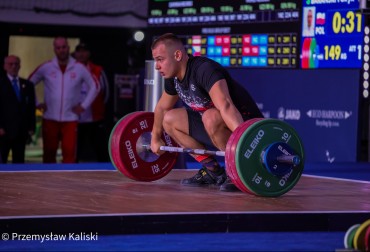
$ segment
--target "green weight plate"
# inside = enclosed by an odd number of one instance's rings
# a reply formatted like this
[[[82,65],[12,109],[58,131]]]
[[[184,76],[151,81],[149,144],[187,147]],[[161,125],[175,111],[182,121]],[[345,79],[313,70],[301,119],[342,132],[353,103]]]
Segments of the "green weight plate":
[[[241,191],[253,194],[243,183],[240,179],[238,173],[236,169],[235,160],[235,156],[237,144],[240,137],[245,130],[256,122],[264,119],[262,118],[254,118],[246,121],[242,124],[233,132],[228,141],[225,152],[225,161],[226,169],[227,173],[231,180]]]
[[[236,149],[239,150],[235,152],[236,169],[243,184],[251,191],[255,194],[260,196],[275,197],[283,195],[293,188],[299,180],[303,171],[305,158],[303,144],[294,128],[285,122],[275,119],[265,119],[254,123],[254,124],[247,128],[240,137]],[[289,145],[296,155],[300,157],[301,163],[293,168],[286,174],[282,176],[276,176],[270,173],[263,165],[260,159],[262,151],[273,142],[283,142]]]
[[[246,192],[251,193],[243,184],[240,180],[238,176],[237,172],[235,168],[235,152],[236,144],[234,143],[234,139],[240,135],[245,129],[246,128],[253,124],[256,120],[257,119],[253,119],[246,121],[242,124],[233,132],[228,141],[225,152],[225,160],[226,170],[228,175],[233,183],[242,191]]]
[[[353,245],[353,239],[356,231],[360,225],[361,224],[354,224],[356,225],[352,225],[346,232],[344,238],[344,246],[346,249],[350,249],[354,248]]]

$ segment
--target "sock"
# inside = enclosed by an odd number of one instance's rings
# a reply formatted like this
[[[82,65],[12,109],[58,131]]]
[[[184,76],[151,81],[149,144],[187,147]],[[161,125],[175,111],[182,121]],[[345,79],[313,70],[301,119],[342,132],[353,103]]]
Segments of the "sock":
[[[210,171],[218,175],[222,173],[222,170],[218,162],[215,157],[216,156],[206,155],[201,155],[196,158],[196,160],[199,162]]]

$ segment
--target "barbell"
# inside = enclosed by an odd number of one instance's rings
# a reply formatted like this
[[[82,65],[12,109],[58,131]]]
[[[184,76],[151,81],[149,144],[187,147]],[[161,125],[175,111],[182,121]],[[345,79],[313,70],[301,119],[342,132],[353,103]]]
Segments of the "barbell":
[[[182,148],[182,147],[160,146],[160,150],[169,152],[188,153],[200,155],[206,155],[225,156],[225,151],[217,151],[202,149]],[[296,155],[284,154],[276,157],[277,162],[285,163],[290,164],[295,166],[300,164],[300,157]],[[141,144],[142,149],[138,149],[139,152],[144,150],[145,151],[151,151],[151,149],[150,145],[144,144],[142,146]],[[261,161],[266,165],[266,159],[262,159]],[[140,146],[136,147],[140,148]]]
[[[230,136],[225,151],[197,149],[181,148],[167,133],[163,131],[162,139],[166,145],[159,148],[166,152],[159,157],[150,151],[151,132],[154,122],[154,113],[150,112],[138,111],[129,114],[120,119],[113,128],[109,138],[108,147],[110,158],[115,168],[131,179],[141,181],[155,181],[167,175],[175,165],[179,153],[207,154],[225,157],[225,166],[227,174],[235,185],[242,191],[260,196],[275,197],[285,194],[295,186],[303,172],[305,155],[302,142],[294,128],[285,122],[276,119],[254,118],[243,123]]]

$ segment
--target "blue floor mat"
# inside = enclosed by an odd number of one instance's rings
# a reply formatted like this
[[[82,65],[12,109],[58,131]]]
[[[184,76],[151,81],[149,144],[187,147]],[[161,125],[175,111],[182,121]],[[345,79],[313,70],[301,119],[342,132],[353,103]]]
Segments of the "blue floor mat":
[[[242,233],[214,233],[192,234],[166,234],[144,235],[123,235],[97,236],[97,240],[83,241],[69,240],[67,236],[65,241],[28,241],[0,241],[0,251],[333,251],[344,248],[343,242],[344,232],[244,232]]]
[[[116,170],[114,166],[110,163],[86,163],[64,164],[41,164],[32,163],[30,164],[0,164],[0,171],[55,171],[63,171],[84,170]]]
[[[307,163],[304,168],[304,174],[337,178],[370,181],[370,163]],[[111,163],[89,163],[67,164],[38,164],[32,163],[30,164],[0,164],[0,172],[15,171],[62,171],[85,170],[117,170]],[[185,166],[189,169],[197,169],[201,166],[196,162],[187,162]]]

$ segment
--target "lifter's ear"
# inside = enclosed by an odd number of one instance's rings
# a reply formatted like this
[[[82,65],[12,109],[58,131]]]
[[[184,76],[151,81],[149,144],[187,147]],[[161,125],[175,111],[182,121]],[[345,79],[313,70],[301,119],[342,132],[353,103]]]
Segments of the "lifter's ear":
[[[181,61],[182,57],[182,52],[180,50],[176,50],[174,54],[175,56],[175,60],[177,61]]]

